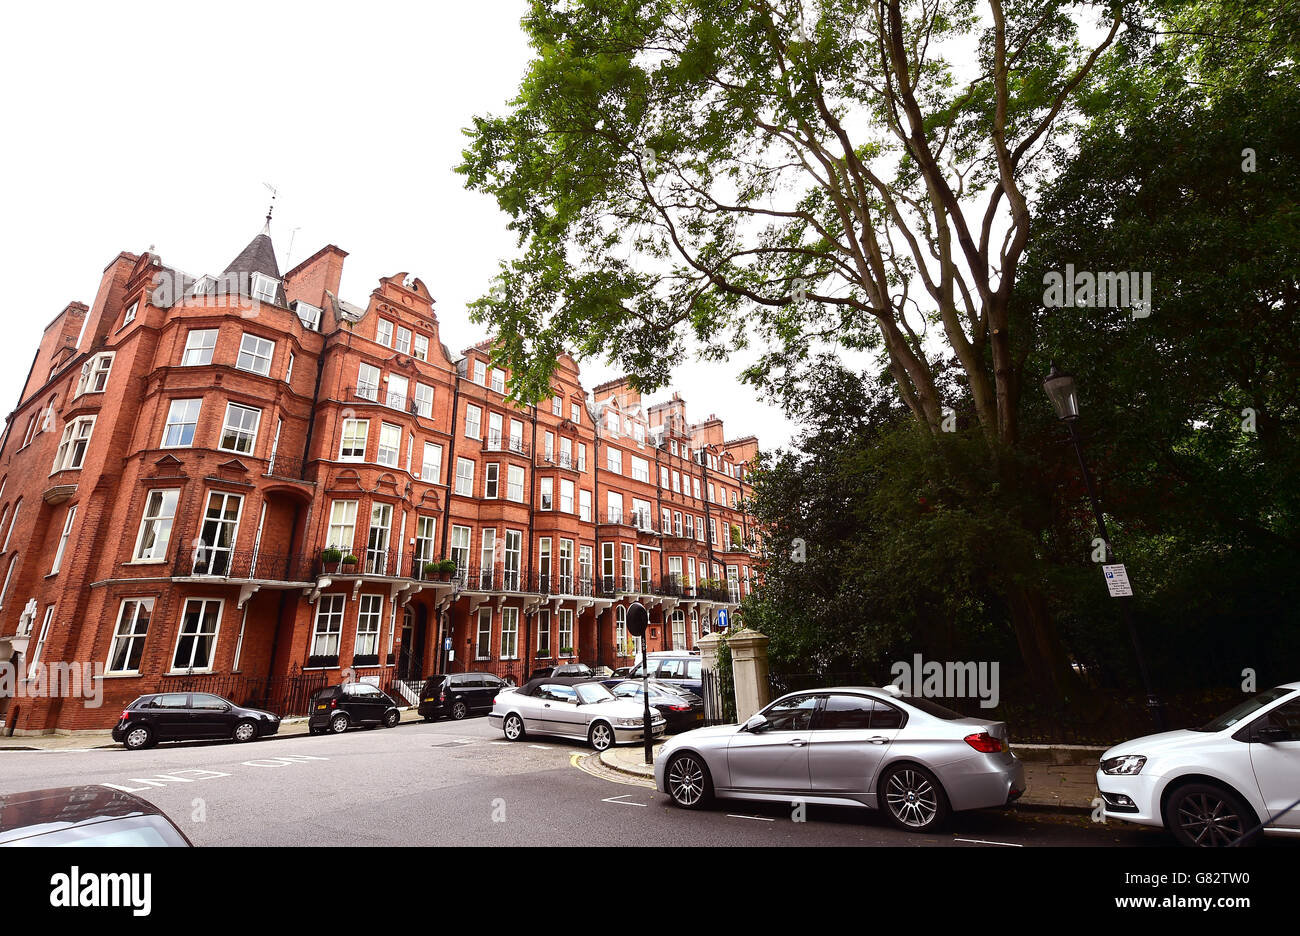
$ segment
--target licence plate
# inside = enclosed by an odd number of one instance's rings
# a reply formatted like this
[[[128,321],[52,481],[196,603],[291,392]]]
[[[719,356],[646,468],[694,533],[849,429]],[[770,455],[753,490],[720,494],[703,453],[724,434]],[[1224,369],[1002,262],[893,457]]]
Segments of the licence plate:
[[[703,721],[704,717],[703,713],[697,713],[695,716],[695,720],[699,721]]]
[[[323,710],[327,708],[327,706],[323,704],[319,704],[316,708],[319,710]]]

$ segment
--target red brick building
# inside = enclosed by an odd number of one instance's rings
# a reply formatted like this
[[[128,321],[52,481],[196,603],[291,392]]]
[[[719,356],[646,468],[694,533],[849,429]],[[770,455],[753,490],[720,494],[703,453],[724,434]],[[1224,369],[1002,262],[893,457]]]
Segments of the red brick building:
[[[268,225],[219,276],[193,277],[166,266],[156,254],[119,254],[107,268],[92,306],[71,303],[47,326],[17,407],[8,417],[0,455],[0,650],[22,678],[53,662],[102,665],[103,706],[17,690],[0,702],[9,729],[22,733],[109,727],[123,704],[145,692],[199,688],[294,715],[312,687],[362,677],[412,699],[411,683],[433,672],[485,670],[520,679],[536,666],[567,658],[615,666],[631,663],[625,608],[638,599],[650,609],[649,649],[689,648],[751,590],[754,532],[745,512],[747,466],[758,450],[755,438],[726,441],[717,417],[689,425],[681,398],[647,407],[623,380],[584,390],[576,362],[559,357],[550,400],[520,408],[506,398],[511,375],[492,365],[487,343],[453,355],[441,340],[432,297],[421,280],[402,274],[382,279],[362,307],[338,297],[345,252],[329,245],[284,274],[278,271]],[[427,563],[454,559],[456,572],[442,576]]]

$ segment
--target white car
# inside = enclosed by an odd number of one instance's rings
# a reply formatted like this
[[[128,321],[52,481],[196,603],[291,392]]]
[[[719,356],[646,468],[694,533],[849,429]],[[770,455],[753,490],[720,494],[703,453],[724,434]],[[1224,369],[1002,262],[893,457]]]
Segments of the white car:
[[[1300,682],[1293,682],[1257,693],[1230,711],[1199,728],[1167,732],[1125,742],[1104,752],[1096,777],[1107,817],[1150,826],[1164,826],[1184,845],[1223,846],[1255,834],[1300,836]]]

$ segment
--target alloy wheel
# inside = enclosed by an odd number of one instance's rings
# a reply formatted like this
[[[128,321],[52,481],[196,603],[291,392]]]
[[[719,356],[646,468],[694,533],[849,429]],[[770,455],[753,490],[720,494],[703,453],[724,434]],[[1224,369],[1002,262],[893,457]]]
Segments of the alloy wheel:
[[[1244,834],[1244,824],[1242,818],[1225,798],[1208,792],[1200,792],[1183,797],[1178,806],[1178,823],[1189,839],[1197,846],[1210,847],[1230,845]]]
[[[593,748],[598,752],[602,752],[611,746],[613,739],[612,729],[606,724],[602,722],[598,722],[591,728],[590,742]]]
[[[886,790],[886,802],[891,813],[897,820],[910,828],[921,829],[933,822],[939,810],[938,793],[929,779],[917,771],[905,768],[894,773],[889,779]]]
[[[452,718],[456,720],[464,719],[468,713],[467,707],[464,702],[460,702],[458,701],[452,706],[451,713]]]
[[[335,733],[341,733],[347,730],[348,726],[348,719],[346,715],[340,714],[334,717],[330,724],[330,730]]]
[[[678,805],[692,807],[698,804],[704,796],[705,780],[703,766],[692,756],[680,756],[673,761],[668,770],[667,781],[670,794]]]
[[[519,740],[523,734],[523,726],[521,721],[518,716],[511,714],[505,720],[503,728],[505,736],[508,740],[515,741]]]

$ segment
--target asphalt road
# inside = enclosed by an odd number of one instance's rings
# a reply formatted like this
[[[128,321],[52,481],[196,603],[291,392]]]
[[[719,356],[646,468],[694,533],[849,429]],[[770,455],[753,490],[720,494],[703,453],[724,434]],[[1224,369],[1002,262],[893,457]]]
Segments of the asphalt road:
[[[585,745],[546,738],[509,743],[481,717],[459,722],[405,722],[395,729],[355,730],[344,735],[293,735],[246,744],[204,742],[165,744],[139,753],[115,749],[0,753],[0,792],[79,784],[111,784],[130,790],[161,807],[197,845],[242,846],[326,845],[663,845],[667,846],[882,845],[918,847],[1165,846],[1170,842],[1161,832],[1067,816],[999,810],[957,815],[943,834],[917,835],[896,831],[871,811],[809,806],[804,822],[794,821],[789,804],[724,803],[702,812],[683,811],[647,786],[593,767]]]

